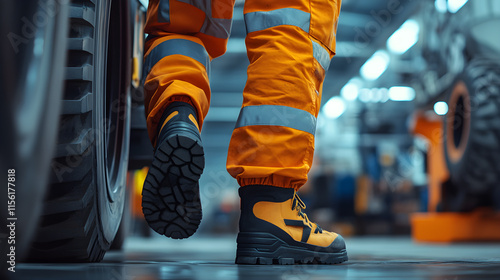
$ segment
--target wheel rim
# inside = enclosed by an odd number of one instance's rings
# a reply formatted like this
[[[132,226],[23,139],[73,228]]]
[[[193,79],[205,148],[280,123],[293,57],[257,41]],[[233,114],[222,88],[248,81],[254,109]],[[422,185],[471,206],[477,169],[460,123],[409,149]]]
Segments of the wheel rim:
[[[450,97],[449,104],[448,119],[446,124],[447,134],[446,145],[449,158],[453,163],[459,162],[466,150],[469,136],[470,126],[470,115],[471,111],[469,93],[464,82],[460,81],[454,87]]]

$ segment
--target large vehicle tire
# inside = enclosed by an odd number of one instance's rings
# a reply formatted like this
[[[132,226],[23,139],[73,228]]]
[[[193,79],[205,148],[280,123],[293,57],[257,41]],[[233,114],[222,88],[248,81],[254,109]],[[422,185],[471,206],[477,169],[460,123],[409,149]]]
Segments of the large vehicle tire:
[[[131,210],[131,202],[130,204],[131,196],[130,191],[128,188],[126,191],[124,210],[119,227],[113,242],[110,247],[110,250],[122,250],[126,239],[128,237],[131,226],[132,221]]]
[[[470,63],[465,72],[454,84],[449,95],[449,110],[444,122],[444,144],[445,156],[450,175],[450,179],[443,189],[443,206],[445,211],[469,211],[482,206],[494,206],[493,195],[498,192],[500,176],[500,62],[489,59],[476,59]]]
[[[7,181],[7,170],[11,171],[13,187],[11,193],[16,197],[8,203],[14,207],[12,212],[7,213],[7,183],[2,191],[1,200],[1,221],[15,222],[15,239],[9,243],[0,240],[1,245],[15,246],[15,261],[21,261],[29,248],[41,211],[47,183],[50,164],[56,141],[66,55],[66,35],[68,30],[67,18],[68,6],[60,1],[52,0],[31,0],[22,2],[12,1],[3,1],[0,5],[0,15],[2,22],[0,29],[3,39],[0,45],[0,82],[2,89],[0,96],[0,126],[2,133],[0,144],[0,172]],[[7,230],[7,226],[2,226],[1,233]],[[1,250],[2,254],[9,251]]]
[[[114,0],[72,0],[70,6],[70,28],[68,46],[68,60],[66,70],[66,80],[58,142],[52,165],[51,181],[44,207],[42,219],[29,255],[30,261],[55,262],[91,262],[100,261],[112,243],[119,226],[124,206],[129,145],[130,109],[130,42],[128,1]]]

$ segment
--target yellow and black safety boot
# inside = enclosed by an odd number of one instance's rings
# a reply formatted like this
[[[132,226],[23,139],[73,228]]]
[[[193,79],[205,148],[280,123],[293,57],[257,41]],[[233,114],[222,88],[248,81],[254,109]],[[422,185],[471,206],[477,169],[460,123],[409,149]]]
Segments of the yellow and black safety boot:
[[[174,102],[168,106],[163,115],[160,123],[159,134],[152,164],[147,175],[142,192],[142,205],[144,216],[150,227],[160,234],[177,239],[187,238],[196,231],[201,221],[202,215],[198,181],[203,171],[205,162],[203,149],[199,131],[196,111],[190,104],[183,102]]]
[[[344,262],[348,260],[345,243],[341,235],[321,229],[318,225],[311,222],[303,211],[305,206],[298,196],[294,189],[257,185],[241,187],[238,191],[241,198],[241,213],[239,225],[240,231],[237,238],[237,247],[236,264],[289,264],[302,263],[335,264]]]

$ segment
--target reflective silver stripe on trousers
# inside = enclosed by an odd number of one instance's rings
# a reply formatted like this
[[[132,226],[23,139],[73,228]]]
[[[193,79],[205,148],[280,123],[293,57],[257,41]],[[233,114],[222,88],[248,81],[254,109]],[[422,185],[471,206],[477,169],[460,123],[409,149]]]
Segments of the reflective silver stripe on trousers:
[[[306,132],[314,135],[316,128],[316,119],[313,115],[306,111],[286,106],[274,105],[259,105],[255,106],[247,106],[242,108],[239,115],[235,128],[259,125],[288,127],[294,129]]]
[[[161,0],[159,1],[158,14],[158,19],[157,19],[159,23],[169,23],[170,21],[170,17],[169,0]]]
[[[330,65],[330,56],[328,51],[320,44],[312,40],[311,40],[313,48],[313,55],[314,57],[319,63],[325,71],[328,71],[328,69]]]
[[[200,28],[200,32],[217,38],[225,39],[229,38],[231,30],[232,23],[232,19],[221,19],[209,17],[207,16],[201,29]]]
[[[275,10],[264,12],[253,12],[245,14],[244,17],[246,26],[247,34],[251,32],[258,31],[277,26],[284,25],[289,25],[296,26],[300,28],[307,33],[309,32],[310,20],[310,14],[306,12],[297,9],[291,8],[283,8]]]
[[[189,57],[194,59],[204,65],[206,69],[208,75],[210,64],[210,60],[205,48],[201,45],[191,41],[182,39],[173,39],[164,42],[155,47],[149,54],[145,59],[144,68],[145,73],[149,73],[154,65],[162,59],[167,56],[174,55],[181,55]]]
[[[231,30],[232,23],[232,19],[225,19],[213,18],[211,17],[212,13],[212,8],[211,1],[207,0],[177,0],[191,5],[203,11],[206,15],[204,23],[199,32],[218,38],[225,39],[229,38]]]

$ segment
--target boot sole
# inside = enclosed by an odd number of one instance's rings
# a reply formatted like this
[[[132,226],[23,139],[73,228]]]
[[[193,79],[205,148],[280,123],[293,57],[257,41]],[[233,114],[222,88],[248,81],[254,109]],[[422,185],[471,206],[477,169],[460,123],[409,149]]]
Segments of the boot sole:
[[[146,178],[142,192],[142,205],[144,216],[150,227],[158,233],[176,239],[184,239],[195,233],[201,221],[202,215],[198,181],[203,171],[205,162],[203,149],[201,142],[188,134],[177,133],[170,136],[160,144],[155,153],[153,162]]]
[[[264,265],[282,265],[305,264],[337,264],[342,263],[348,260],[347,251],[344,249],[332,252],[324,251],[326,249],[322,247],[323,251],[315,250],[316,251],[290,245],[273,235],[268,233],[256,233],[239,233],[237,240],[238,245],[237,250],[237,256],[235,262],[237,264]]]

